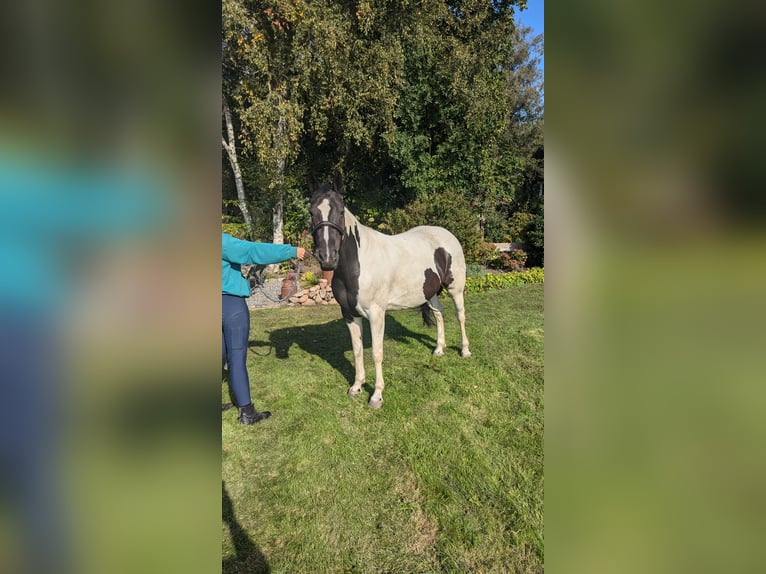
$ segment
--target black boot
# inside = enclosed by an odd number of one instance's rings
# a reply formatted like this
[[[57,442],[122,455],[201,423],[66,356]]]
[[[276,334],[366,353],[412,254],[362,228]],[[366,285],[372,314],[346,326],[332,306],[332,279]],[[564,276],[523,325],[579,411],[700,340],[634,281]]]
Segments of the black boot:
[[[239,413],[238,420],[243,424],[251,425],[260,421],[268,418],[271,416],[271,412],[267,411],[261,412],[255,411],[253,404],[252,403],[243,407],[239,407]]]

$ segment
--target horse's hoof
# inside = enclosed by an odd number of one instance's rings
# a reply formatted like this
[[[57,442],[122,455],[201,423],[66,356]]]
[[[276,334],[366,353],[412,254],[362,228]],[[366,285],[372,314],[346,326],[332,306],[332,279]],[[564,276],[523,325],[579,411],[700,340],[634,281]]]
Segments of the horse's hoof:
[[[465,349],[461,351],[461,355],[463,358],[467,358],[472,356],[472,354],[469,350]]]
[[[352,387],[348,389],[347,396],[352,398],[356,396],[361,392],[361,388],[356,388]]]
[[[376,400],[371,398],[368,404],[371,409],[376,409],[376,410],[381,408],[383,401],[382,397]]]
[[[444,351],[441,349],[435,349],[433,353],[434,356],[442,356],[444,355]]]

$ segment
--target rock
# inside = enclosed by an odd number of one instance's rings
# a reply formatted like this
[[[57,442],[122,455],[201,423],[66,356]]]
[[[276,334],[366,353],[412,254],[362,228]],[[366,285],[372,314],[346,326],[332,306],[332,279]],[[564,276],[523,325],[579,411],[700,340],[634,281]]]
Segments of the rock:
[[[293,296],[288,299],[289,303],[298,303],[300,298],[300,297],[297,296]]]
[[[298,303],[303,304],[309,299],[308,295],[304,294],[299,298]]]
[[[308,299],[302,304],[305,306],[309,306],[316,305],[316,302],[312,299]]]

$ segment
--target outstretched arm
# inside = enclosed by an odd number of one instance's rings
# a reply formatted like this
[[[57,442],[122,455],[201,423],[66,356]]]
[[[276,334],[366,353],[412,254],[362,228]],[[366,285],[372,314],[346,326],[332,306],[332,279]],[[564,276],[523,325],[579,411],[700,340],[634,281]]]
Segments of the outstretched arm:
[[[252,242],[244,240],[237,239],[223,233],[222,238],[222,251],[223,259],[232,263],[243,264],[257,264],[266,265],[281,262],[297,256],[302,248],[297,248],[291,245],[284,245]]]

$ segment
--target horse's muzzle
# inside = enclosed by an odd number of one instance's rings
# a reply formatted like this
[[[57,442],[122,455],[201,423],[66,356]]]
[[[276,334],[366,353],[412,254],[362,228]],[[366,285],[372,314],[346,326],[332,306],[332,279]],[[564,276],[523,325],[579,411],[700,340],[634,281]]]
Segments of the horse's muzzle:
[[[337,265],[337,260],[336,262],[328,263],[325,262],[320,260],[320,267],[322,271],[333,271],[336,269]]]

